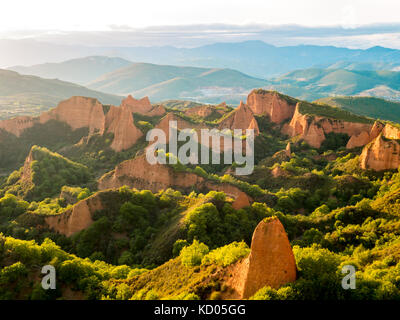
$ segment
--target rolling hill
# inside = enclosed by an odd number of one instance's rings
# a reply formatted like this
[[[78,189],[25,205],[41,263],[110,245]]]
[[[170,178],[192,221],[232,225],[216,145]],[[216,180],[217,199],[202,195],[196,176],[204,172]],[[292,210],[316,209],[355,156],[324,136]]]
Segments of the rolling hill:
[[[236,103],[245,98],[250,89],[266,86],[268,81],[252,77],[232,69],[217,69],[190,67],[184,67],[143,63],[136,63],[129,66],[104,75],[87,85],[90,88],[113,94],[125,95],[131,94],[139,98],[147,95],[153,101],[159,101],[172,99],[191,100],[213,103],[224,100],[229,103]]]
[[[37,115],[44,111],[56,106],[59,101],[66,99],[72,96],[87,96],[97,98],[105,104],[119,104],[121,100],[120,97],[95,91],[79,85],[54,79],[44,79],[36,76],[22,75],[14,71],[4,70],[0,69],[0,119],[5,119],[20,115]]]
[[[365,96],[375,96],[388,99],[399,99],[400,93],[398,90],[400,83],[400,73],[393,71],[378,71],[335,69],[327,69],[311,68],[291,72],[274,79],[269,88],[274,89],[297,98],[308,100],[314,100],[330,96],[356,95]]]
[[[29,66],[16,66],[8,68],[21,74],[38,76],[43,78],[56,79],[80,84],[84,84],[94,80],[104,74],[132,64],[130,61],[120,58],[100,56],[89,56],[89,57],[74,59],[58,63],[48,63]]]
[[[120,47],[104,47],[72,46],[46,43],[26,39],[22,40],[0,40],[0,52],[2,52],[2,65],[9,66],[24,64],[30,65],[47,62],[57,62],[69,59],[96,55],[120,57],[132,61],[139,61],[148,63],[213,68],[230,68],[259,78],[275,77],[294,70],[315,67],[326,67],[340,61],[355,61],[359,64],[378,64],[379,70],[382,64],[399,66],[400,56],[400,50],[385,48],[377,46],[367,49],[353,49],[330,46],[304,45],[278,47],[261,41],[228,42],[222,42],[191,48],[179,48],[171,46],[161,46],[139,47],[130,46]]]
[[[317,100],[316,102],[330,105],[335,107],[339,107],[353,113],[374,118],[393,121],[400,122],[400,102],[395,102],[377,98],[373,97],[329,97]]]

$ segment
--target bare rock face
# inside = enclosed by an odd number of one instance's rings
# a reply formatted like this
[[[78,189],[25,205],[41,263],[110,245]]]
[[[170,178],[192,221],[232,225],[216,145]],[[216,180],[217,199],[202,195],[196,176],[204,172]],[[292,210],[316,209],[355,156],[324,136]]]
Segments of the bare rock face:
[[[271,121],[275,123],[282,123],[284,120],[292,118],[295,110],[295,105],[291,105],[276,92],[270,91],[266,91],[262,93],[258,93],[254,89],[248,96],[247,100],[247,104],[252,111],[257,115],[268,115]]]
[[[164,107],[160,105],[158,105],[154,107],[152,106],[148,97],[145,97],[139,100],[134,98],[130,95],[128,95],[128,97],[122,101],[121,106],[122,107],[126,107],[132,112],[138,113],[149,116],[158,116],[162,115],[166,112]]]
[[[400,139],[400,128],[393,125],[389,123],[387,123],[382,130],[382,133],[385,138],[390,139]]]
[[[0,129],[2,129],[18,137],[27,129],[32,127],[40,121],[36,118],[34,118],[27,116],[20,116],[12,119],[8,119],[0,121]]]
[[[237,210],[249,205],[253,199],[236,187],[227,183],[219,184],[208,181],[202,177],[193,173],[185,172],[176,172],[171,166],[159,164],[151,165],[147,160],[144,154],[130,160],[125,161],[120,164],[112,171],[106,174],[99,180],[98,185],[99,190],[118,188],[125,185],[132,188],[151,190],[153,193],[170,187],[185,191],[193,190],[194,185],[198,189],[221,191],[225,192],[229,196],[235,199],[232,205]]]
[[[362,131],[362,132],[356,135],[351,136],[346,146],[347,149],[351,149],[357,147],[363,146],[369,143],[371,139],[369,133],[365,131]]]
[[[132,113],[126,106],[116,107],[112,106],[106,116],[106,120],[105,121],[107,129],[107,132],[111,132],[115,135],[112,143],[110,147],[114,150],[118,152],[129,148],[135,144],[137,140],[143,136],[143,133],[134,125],[134,121]]]
[[[271,170],[271,173],[274,178],[283,177],[281,176],[285,177],[289,176],[288,172],[282,169],[281,166],[276,166],[275,168]]]
[[[96,99],[76,96],[59,103],[57,107],[49,111],[44,113],[39,117],[34,118],[30,117],[18,117],[13,119],[0,121],[0,128],[19,137],[26,129],[32,127],[36,124],[42,124],[52,120],[63,122],[67,124],[74,130],[88,127],[90,136],[95,133],[103,134],[106,132],[112,132],[115,136],[110,148],[118,152],[132,147],[143,134],[134,124],[133,112],[144,114],[148,116],[157,116],[162,115],[166,112],[163,106],[152,106],[148,98],[137,100],[130,96],[123,101],[120,107],[110,106],[106,114],[102,104]]]
[[[278,218],[270,218],[260,222],[253,233],[250,256],[235,264],[232,269],[232,275],[227,282],[227,285],[233,288],[233,293],[231,298],[246,299],[252,296],[260,289],[266,286],[269,286],[276,289],[285,284],[295,281],[297,276],[297,269],[295,259],[287,236],[283,226]]]
[[[239,107],[233,111],[231,115],[222,121],[219,126],[220,129],[232,129],[230,130],[239,129],[245,130],[248,129],[254,129],[254,134],[257,135],[259,134],[259,130],[257,122],[255,118],[252,110],[245,104],[241,100]]]
[[[377,171],[393,169],[397,169],[400,164],[400,144],[397,140],[393,140],[385,138],[382,132],[370,143],[364,147],[362,152],[360,156],[360,167],[363,169],[371,169]]]
[[[60,102],[56,108],[44,113],[40,117],[40,122],[44,123],[50,120],[55,120],[67,123],[73,130],[81,128],[88,127],[90,133],[97,132],[104,133],[104,125],[105,117],[102,104],[97,99],[78,96],[74,96],[67,100]]]
[[[57,232],[66,236],[70,236],[89,227],[93,222],[92,215],[97,211],[103,209],[103,206],[101,202],[100,198],[97,194],[93,196],[79,202],[71,208],[62,213],[58,215],[54,215],[45,217],[45,222],[49,228]]]
[[[332,132],[337,133],[347,133],[352,139],[350,145],[347,147],[354,147],[362,140],[366,141],[366,134],[368,135],[372,128],[372,124],[350,122],[317,116],[313,116],[301,114],[299,110],[299,104],[297,104],[295,112],[291,121],[289,124],[283,126],[282,132],[292,137],[298,136],[305,141],[312,147],[319,148],[326,137],[325,135]]]
[[[285,152],[286,156],[290,158],[291,156],[291,144],[292,143],[288,142],[286,148],[285,147]]]
[[[130,160],[125,161],[116,166],[114,170],[102,177],[99,181],[98,186],[100,190],[112,188],[118,188],[125,185],[139,189],[146,189],[154,192],[171,187],[179,187],[182,189],[190,188],[193,186],[203,182],[204,178],[192,173],[182,172],[176,172],[170,166],[159,164],[151,165],[146,159],[145,155],[143,155]]]

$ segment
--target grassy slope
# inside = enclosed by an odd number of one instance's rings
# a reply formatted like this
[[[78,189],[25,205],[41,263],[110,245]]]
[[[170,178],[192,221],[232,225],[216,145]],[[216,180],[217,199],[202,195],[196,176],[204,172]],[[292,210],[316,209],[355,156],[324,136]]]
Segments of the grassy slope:
[[[42,111],[56,106],[62,100],[75,96],[84,96],[96,98],[105,104],[114,104],[119,105],[121,98],[118,96],[107,94],[89,89],[72,83],[51,79],[45,79],[34,76],[24,76],[13,71],[3,70],[0,69],[0,118],[10,117],[23,114],[36,115],[39,107]]]
[[[375,118],[385,120],[389,120],[393,121],[400,122],[400,103],[396,102],[388,101],[383,99],[372,97],[331,97],[327,98],[323,98],[316,101],[322,103],[341,108],[356,114]]]

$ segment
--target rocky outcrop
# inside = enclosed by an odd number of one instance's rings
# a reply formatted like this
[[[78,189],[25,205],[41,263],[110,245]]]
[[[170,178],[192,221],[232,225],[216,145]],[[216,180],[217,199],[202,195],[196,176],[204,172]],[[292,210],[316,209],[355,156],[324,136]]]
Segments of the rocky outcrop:
[[[360,156],[360,167],[363,169],[371,169],[377,171],[393,169],[397,169],[400,164],[400,141],[392,139],[387,139],[384,135],[384,131],[370,143],[364,147],[362,152]]]
[[[151,165],[146,159],[145,155],[142,155],[130,160],[125,161],[116,166],[114,170],[104,176],[99,180],[98,187],[100,190],[112,188],[118,188],[125,185],[139,189],[146,189],[154,192],[171,187],[178,187],[182,190],[190,188],[201,183],[204,179],[196,174],[184,172],[176,172],[171,166],[159,164]]]
[[[286,156],[290,158],[291,156],[291,144],[292,143],[288,142],[286,148],[285,147],[285,152]]]
[[[104,127],[105,117],[102,104],[97,99],[78,96],[74,96],[67,100],[60,102],[56,108],[44,113],[40,117],[40,123],[45,123],[50,120],[55,120],[66,123],[74,130],[81,128],[88,127],[90,133],[98,132],[103,133],[104,131]]]
[[[371,140],[370,134],[366,131],[362,131],[362,132],[356,135],[351,136],[346,146],[346,148],[351,149],[357,147],[363,146],[369,143]]]
[[[189,108],[183,112],[185,113],[183,114],[190,116],[195,116],[203,118],[205,118],[216,112],[221,115],[225,113],[226,110],[222,109],[222,108],[226,108],[226,104],[222,103],[216,107],[215,106],[209,105],[203,105]],[[221,108],[216,108],[219,107]]]
[[[350,149],[352,148],[364,146],[370,142],[377,137],[384,128],[386,126],[380,122],[375,120],[374,124],[371,129],[370,132],[364,131],[358,134],[353,134],[355,135],[351,136],[346,146],[346,148]]]
[[[372,128],[372,124],[364,123],[351,122],[319,116],[313,116],[306,114],[301,114],[299,104],[298,102],[293,117],[289,124],[283,125],[282,132],[292,137],[297,136],[307,142],[311,147],[319,148],[326,137],[326,134],[333,132],[334,133],[344,133],[349,135],[350,137],[348,148],[358,146],[360,141],[363,142],[368,140],[369,135]]]
[[[88,198],[79,202],[71,208],[58,215],[54,215],[45,217],[45,222],[49,228],[57,232],[66,236],[70,236],[89,227],[93,222],[93,215],[96,211],[104,209],[98,193]]]
[[[248,96],[247,100],[247,104],[252,111],[256,115],[265,115],[269,116],[270,120],[275,123],[281,123],[286,120],[292,118],[295,110],[295,102],[285,99],[278,93],[274,91],[253,90]]]
[[[257,122],[255,118],[252,110],[245,104],[241,101],[239,106],[225,119],[219,124],[219,130],[226,129],[240,129],[244,130],[249,129],[253,129],[255,136],[259,134],[259,130]]]
[[[21,116],[14,118],[0,121],[0,129],[2,129],[18,137],[27,129],[32,127],[36,124],[39,123],[39,119],[30,117],[28,116]]]
[[[233,205],[235,209],[239,209],[250,204],[252,200],[249,196],[233,185],[227,184],[219,184],[208,181],[204,178],[193,173],[175,171],[171,166],[160,164],[151,165],[147,160],[144,154],[131,160],[124,161],[120,164],[112,171],[103,176],[98,183],[98,188],[101,190],[114,188],[118,188],[125,185],[132,188],[143,189],[149,190],[153,192],[157,192],[171,187],[186,192],[188,192],[194,189],[199,190],[208,190],[223,191],[229,196],[235,199]]]
[[[295,259],[287,236],[283,226],[277,217],[273,218],[268,218],[260,222],[254,231],[252,239],[250,255],[233,266],[230,271],[231,275],[226,282],[227,286],[232,288],[231,296],[224,298],[242,299],[246,299],[252,296],[260,289],[266,286],[269,286],[276,289],[285,284],[296,281],[297,271]]]
[[[120,107],[112,106],[108,106],[108,110],[96,99],[84,97],[76,96],[61,102],[56,108],[44,113],[39,117],[20,117],[12,119],[0,121],[0,128],[19,137],[27,128],[31,128],[36,124],[43,124],[51,120],[59,121],[68,124],[72,130],[83,128],[89,128],[89,136],[96,133],[103,134],[106,132],[110,132],[114,134],[114,138],[110,148],[118,152],[132,147],[143,134],[135,125],[133,115],[134,112],[144,114],[148,116],[157,116],[162,115],[166,112],[163,106],[152,106],[147,98],[137,100],[130,96],[123,101]]]
[[[132,113],[137,113],[148,116],[160,116],[166,113],[165,108],[161,105],[152,106],[148,97],[145,97],[139,100],[134,98],[130,95],[128,95],[128,97],[122,101],[121,106],[121,107],[125,107],[129,109]]]
[[[289,173],[283,169],[282,168],[279,164],[278,166],[277,166],[271,170],[271,173],[274,178],[283,177],[281,176],[285,177],[289,176]]]
[[[125,106],[118,107],[112,106],[106,116],[105,122],[107,130],[107,132],[110,132],[114,134],[114,138],[112,143],[110,146],[113,150],[118,152],[129,148],[135,144],[137,140],[143,136],[143,133],[134,125],[134,121],[132,112]]]

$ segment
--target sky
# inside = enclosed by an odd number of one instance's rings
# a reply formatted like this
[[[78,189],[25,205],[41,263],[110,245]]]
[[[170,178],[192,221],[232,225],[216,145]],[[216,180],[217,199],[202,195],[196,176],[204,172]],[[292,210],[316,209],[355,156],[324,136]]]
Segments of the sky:
[[[141,0],[137,1],[125,0],[2,0],[0,14],[0,32],[3,37],[18,34],[14,31],[52,30],[52,32],[61,31],[97,31],[138,29],[154,26],[163,26],[201,24],[220,24],[241,25],[252,24],[275,25],[296,24],[304,26],[340,26],[344,28],[353,28],[364,25],[379,23],[400,23],[400,1],[396,0],[275,0],[203,0],[199,1],[181,0]]]

